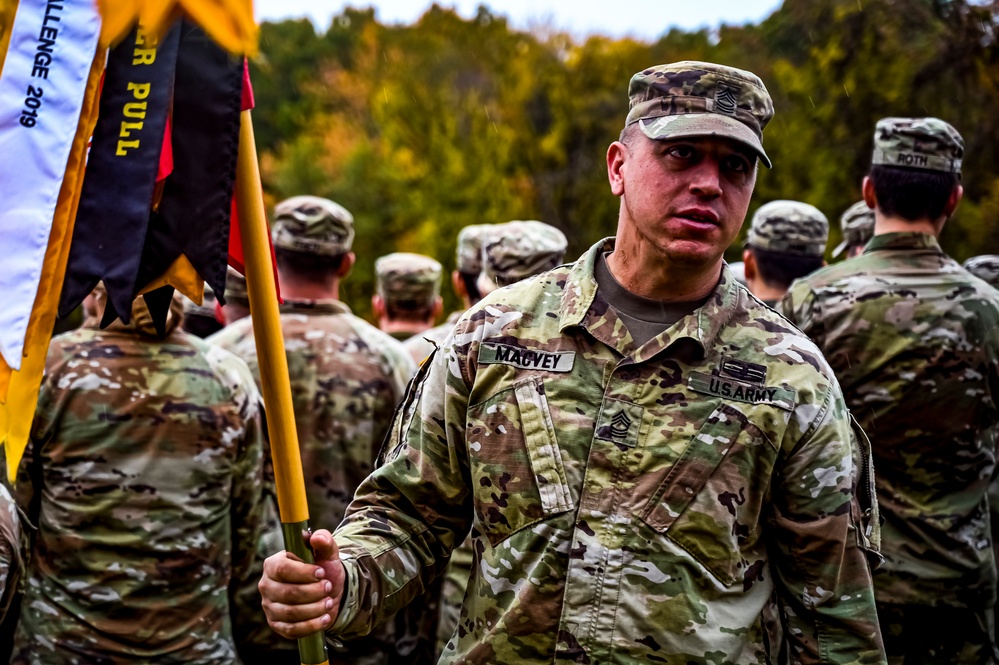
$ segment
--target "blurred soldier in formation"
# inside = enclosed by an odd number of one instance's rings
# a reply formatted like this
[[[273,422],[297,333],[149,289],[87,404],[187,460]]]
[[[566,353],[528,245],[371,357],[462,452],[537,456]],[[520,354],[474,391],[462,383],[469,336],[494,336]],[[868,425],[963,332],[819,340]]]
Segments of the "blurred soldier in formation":
[[[0,484],[0,626],[3,621],[15,593],[23,567],[21,547],[21,527],[20,518],[16,503],[5,485]],[[3,648],[0,652],[7,650]]]
[[[960,175],[965,143],[957,130],[936,118],[885,118],[877,123],[871,172],[863,181],[863,198],[876,215],[875,234],[860,257],[824,269],[795,284],[782,303],[785,314],[818,344],[835,370],[852,413],[872,439],[879,503],[884,517],[882,540],[885,563],[874,575],[879,618],[891,663],[992,664],[995,659],[993,609],[996,598],[996,574],[986,492],[996,462],[992,431],[999,419],[999,293],[972,277],[942,251],[937,239],[962,197]]]
[[[205,283],[203,301],[200,306],[188,299],[184,301],[184,315],[182,325],[184,331],[200,338],[205,338],[219,331],[224,325],[217,317],[218,305],[213,290]]]
[[[380,329],[397,340],[404,341],[432,328],[443,307],[440,291],[442,276],[442,265],[431,257],[410,253],[394,253],[380,258],[375,262],[376,282],[376,292],[372,298],[373,311]]]
[[[970,258],[964,262],[963,267],[973,275],[984,281],[994,288],[999,289],[999,255],[983,255]]]
[[[302,458],[310,520],[313,525],[338,525],[358,485],[374,468],[376,457],[415,365],[403,345],[351,313],[347,306],[338,300],[341,280],[347,276],[356,259],[351,251],[354,234],[354,218],[345,208],[327,199],[301,195],[278,204],[271,230],[282,291],[281,325],[284,336],[297,430]],[[391,619],[370,637],[350,643],[345,653],[332,654],[332,663],[371,664],[418,662],[420,651],[432,651],[436,616],[430,628],[424,626],[426,616],[415,607]],[[259,382],[259,370],[251,319],[236,321],[209,340],[245,359]],[[296,643],[271,638],[268,653],[262,644],[247,656],[255,663],[297,662]]]
[[[510,284],[544,272],[562,264],[567,246],[567,241],[563,233],[556,228],[538,221],[513,221],[505,224],[477,227],[474,237],[480,247],[480,267],[489,274],[488,281],[481,280],[476,288],[485,287],[484,296],[493,291],[496,283]],[[470,533],[461,545],[452,552],[442,585],[441,598],[441,617],[438,629],[438,652],[444,651],[457,626],[474,559],[472,537]]]
[[[89,317],[83,328],[52,339],[28,449],[18,471],[15,497],[37,529],[32,535],[25,590],[11,663],[48,665],[93,663],[168,662],[213,665],[237,662],[230,624],[230,593],[247,574],[261,530],[262,438],[258,393],[245,362],[180,330],[183,304],[175,297],[166,321],[167,335],[159,340],[142,298],[134,302],[130,325],[117,321],[104,330],[97,329],[107,296],[100,287],[86,304]]]
[[[463,306],[462,310],[451,313],[443,324],[407,339],[404,343],[418,362],[428,357],[436,346],[440,346],[451,331],[461,314],[481,299],[478,289],[477,281],[482,268],[481,238],[490,225],[470,225],[461,229],[457,237],[456,260],[456,268],[451,275],[453,288]]]
[[[852,205],[841,215],[840,222],[843,240],[833,251],[832,256],[835,259],[845,254],[846,259],[854,258],[862,254],[865,246],[874,235],[875,225],[875,218],[874,211],[862,200]]]
[[[230,266],[227,270],[225,293],[226,304],[222,307],[216,300],[216,306],[221,312],[221,318],[226,326],[231,325],[237,321],[250,316],[250,309],[246,278]]]
[[[271,626],[289,637],[325,629],[331,641],[366,632],[442,574],[451,552],[472,529],[474,563],[458,627],[441,663],[767,663],[779,648],[761,626],[766,608],[779,608],[792,663],[884,664],[866,548],[877,544],[877,506],[867,501],[868,453],[854,432],[836,380],[815,345],[736,284],[721,257],[741,229],[755,184],[757,159],[769,166],[761,132],[774,113],[770,95],[751,72],[708,63],[684,62],[648,68],[631,78],[629,116],[620,139],[607,149],[607,170],[612,192],[621,199],[616,237],[599,241],[578,261],[495,291],[461,317],[440,351],[425,362],[404,401],[385,446],[385,462],[362,484],[335,535],[320,530],[310,538],[318,566],[277,554],[267,559],[260,587]]]
[[[775,307],[794,281],[810,274],[824,265],[824,254],[828,238],[829,226],[826,216],[815,207],[799,201],[777,200],[761,206],[753,216],[743,255],[747,287],[754,295],[770,307]]]

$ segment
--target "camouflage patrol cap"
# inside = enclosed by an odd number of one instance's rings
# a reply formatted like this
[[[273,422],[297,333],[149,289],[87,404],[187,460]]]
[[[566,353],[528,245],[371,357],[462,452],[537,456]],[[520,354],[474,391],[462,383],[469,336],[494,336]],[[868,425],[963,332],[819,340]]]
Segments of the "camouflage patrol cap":
[[[567,246],[567,239],[559,229],[539,221],[515,221],[491,226],[482,241],[483,271],[480,278],[485,280],[486,292],[498,286],[505,286],[556,267],[562,263]]]
[[[482,271],[482,239],[491,225],[470,225],[461,229],[457,238],[456,261],[456,268],[459,272],[476,275]]]
[[[225,303],[249,308],[249,302],[246,278],[232,267],[228,265],[225,286]]]
[[[380,258],[375,262],[376,281],[378,293],[387,301],[430,301],[439,296],[442,272],[442,264],[431,258],[423,255],[411,253],[393,253]]]
[[[354,236],[354,219],[350,212],[335,202],[315,196],[297,196],[281,202],[275,207],[275,217],[272,227],[272,237],[274,246],[293,251],[324,256],[337,256],[350,252]]]
[[[988,283],[995,288],[999,288],[999,255],[982,255],[974,257],[968,259],[963,265],[966,270],[977,277]]]
[[[843,237],[843,241],[832,251],[832,257],[836,258],[850,247],[865,245],[873,237],[875,221],[874,211],[868,207],[865,201],[859,201],[851,206],[842,214],[840,221]]]
[[[774,114],[772,99],[762,81],[752,72],[706,62],[685,61],[649,68],[633,75],[629,87],[630,110],[625,125],[638,122],[644,134],[651,139],[673,139],[688,137],[724,136],[735,140],[751,148],[768,168],[772,165],[762,146],[762,132]]]
[[[945,121],[935,118],[884,118],[876,124],[872,165],[911,168],[960,174],[964,150],[964,142],[959,132]]]
[[[828,238],[829,228],[828,221],[824,214],[812,205],[798,201],[778,200],[767,203],[760,207],[753,216],[747,239],[747,244],[762,250],[798,255],[819,257],[823,256]]]

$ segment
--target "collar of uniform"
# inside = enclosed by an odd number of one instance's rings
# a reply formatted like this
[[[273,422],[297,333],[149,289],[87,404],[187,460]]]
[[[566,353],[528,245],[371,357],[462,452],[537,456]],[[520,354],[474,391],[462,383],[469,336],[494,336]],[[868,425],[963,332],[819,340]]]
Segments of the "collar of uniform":
[[[339,314],[352,313],[347,305],[336,299],[312,300],[295,300],[286,298],[280,307],[281,313],[310,314]]]
[[[714,290],[702,306],[679,321],[637,351],[634,357],[635,363],[644,361],[683,338],[693,339],[703,350],[712,347],[720,332],[732,317],[738,300],[738,285],[727,264],[723,262],[720,279]],[[599,253],[613,251],[615,239],[611,236],[597,243],[571,267],[564,288],[560,321],[560,332],[570,326],[581,325],[589,329],[584,322],[596,298],[597,286],[594,274],[596,259]]]
[[[928,249],[943,252],[936,238],[929,234],[913,232],[893,232],[874,236],[865,247],[864,254],[868,254],[875,251],[901,249]]]

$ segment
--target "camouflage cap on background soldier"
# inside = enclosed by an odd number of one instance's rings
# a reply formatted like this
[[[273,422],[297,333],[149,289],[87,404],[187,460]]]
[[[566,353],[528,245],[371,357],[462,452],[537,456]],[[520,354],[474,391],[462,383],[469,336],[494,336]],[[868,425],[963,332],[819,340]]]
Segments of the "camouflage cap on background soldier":
[[[305,253],[324,256],[338,256],[350,252],[355,233],[353,216],[345,208],[330,200],[313,196],[297,196],[281,202],[275,208],[275,217],[271,230],[274,247]]]
[[[460,272],[467,274],[479,274],[482,269],[482,239],[493,225],[479,224],[466,226],[461,229],[457,237],[456,258],[456,269]]]
[[[865,201],[858,201],[849,207],[842,215],[840,219],[840,225],[842,230],[843,240],[832,252],[832,258],[837,258],[850,247],[857,246],[864,246],[874,235],[875,218],[874,212]]]
[[[986,282],[995,288],[999,288],[999,255],[983,255],[970,258],[964,262],[963,267],[970,273]]]
[[[676,139],[685,137],[722,136],[734,139],[751,148],[769,169],[771,163],[762,146],[762,132],[774,114],[772,100],[763,82],[753,73],[728,66],[696,61],[684,61],[650,68],[633,75],[629,87],[630,110],[625,125],[638,122],[643,133],[651,139]]]
[[[226,303],[249,308],[249,302],[246,277],[230,266],[227,269],[225,292]]]
[[[754,248],[767,251],[789,254],[820,257],[824,255],[829,231],[828,221],[824,214],[812,205],[798,201],[784,200],[776,200],[768,203],[760,207],[753,216],[746,243]]]
[[[959,132],[948,123],[937,118],[883,118],[876,124],[872,165],[878,165],[940,171],[960,175],[965,143]]]
[[[437,261],[421,254],[398,252],[381,257],[375,262],[376,284],[377,292],[387,301],[432,301],[439,296],[443,266]]]
[[[482,242],[482,273],[480,277],[480,290],[484,293],[556,267],[562,263],[567,246],[567,239],[559,229],[539,221],[515,221],[491,226]]]

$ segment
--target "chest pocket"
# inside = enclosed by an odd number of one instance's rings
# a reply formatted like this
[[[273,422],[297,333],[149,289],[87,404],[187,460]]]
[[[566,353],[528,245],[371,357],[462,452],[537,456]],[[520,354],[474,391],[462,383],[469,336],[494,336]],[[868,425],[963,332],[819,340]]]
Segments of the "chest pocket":
[[[466,434],[476,515],[480,529],[494,546],[519,530],[552,516],[572,509],[572,501],[556,436],[542,382],[535,378],[520,382],[469,408]]]
[[[736,408],[723,403],[706,420],[659,487],[640,517],[646,524],[684,549],[725,585],[731,585],[739,579],[751,584],[749,577],[759,575],[762,563],[746,559],[759,541],[761,506],[768,489],[777,451],[760,429]]]

